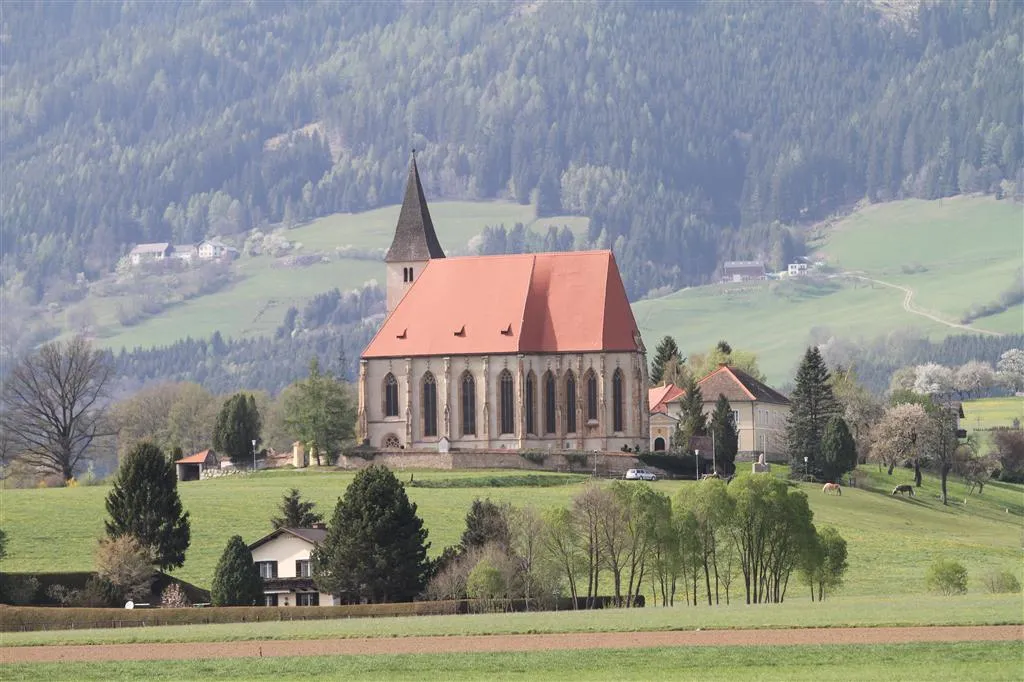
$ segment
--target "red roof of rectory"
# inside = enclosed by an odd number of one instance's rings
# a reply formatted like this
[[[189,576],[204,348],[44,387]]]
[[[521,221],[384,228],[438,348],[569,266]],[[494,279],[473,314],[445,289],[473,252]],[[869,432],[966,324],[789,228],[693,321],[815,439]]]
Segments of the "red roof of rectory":
[[[609,251],[553,253],[432,259],[364,351],[363,358],[481,354],[625,351],[637,351],[640,347],[640,337],[613,254]]]
[[[649,389],[649,399],[650,413],[667,413],[667,403],[672,400],[682,395],[684,391],[671,383]]]

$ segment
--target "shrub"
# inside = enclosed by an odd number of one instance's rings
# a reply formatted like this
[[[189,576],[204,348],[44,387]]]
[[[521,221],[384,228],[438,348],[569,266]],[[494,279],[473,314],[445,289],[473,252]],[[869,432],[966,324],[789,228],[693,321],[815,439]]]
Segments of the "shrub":
[[[191,603],[181,586],[177,583],[171,583],[162,591],[160,604],[161,608],[181,608],[191,606]]]
[[[532,451],[523,451],[519,453],[521,457],[537,465],[543,465],[546,459],[546,454],[544,453]]]
[[[940,593],[944,595],[963,594],[967,592],[967,570],[957,562],[949,560],[939,560],[932,564],[927,571],[925,580],[927,588],[931,591]]]
[[[112,539],[107,538],[100,541],[96,556],[96,568],[98,576],[116,588],[120,598],[134,600],[139,600],[148,598],[155,573],[152,563],[154,558],[152,549],[145,547],[132,535],[123,535]]]
[[[1021,585],[1018,579],[1012,572],[1004,570],[1003,571],[993,570],[986,575],[983,582],[987,590],[991,593],[1019,593],[1021,590]]]
[[[53,584],[46,588],[45,593],[47,597],[62,606],[70,606],[75,604],[79,601],[80,595],[79,591],[73,589],[61,584]]]
[[[570,466],[571,467],[576,466],[574,467],[587,468],[587,455],[583,453],[566,453],[565,457]]]
[[[34,576],[22,577],[17,577],[5,576],[2,585],[3,600],[7,603],[14,605],[23,605],[32,604],[39,589],[40,583]]]

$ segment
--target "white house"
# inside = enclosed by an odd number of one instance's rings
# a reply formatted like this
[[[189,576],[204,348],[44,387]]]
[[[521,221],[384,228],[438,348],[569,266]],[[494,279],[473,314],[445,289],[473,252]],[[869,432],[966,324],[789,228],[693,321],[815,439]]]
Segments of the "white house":
[[[238,250],[223,243],[217,239],[205,240],[198,245],[197,250],[198,259],[207,260],[218,260],[228,258],[235,258],[238,254]]]
[[[171,257],[175,248],[169,243],[146,243],[137,245],[129,252],[129,258],[132,265],[138,265],[144,262],[161,262]]]
[[[807,263],[792,263],[788,265],[788,276],[793,277],[798,277],[806,275],[808,271],[808,267]]]
[[[322,523],[312,528],[280,528],[253,543],[249,547],[264,584],[264,606],[328,606],[338,604],[332,595],[319,592],[313,582],[311,568],[311,553],[317,543],[323,541],[327,532]]]

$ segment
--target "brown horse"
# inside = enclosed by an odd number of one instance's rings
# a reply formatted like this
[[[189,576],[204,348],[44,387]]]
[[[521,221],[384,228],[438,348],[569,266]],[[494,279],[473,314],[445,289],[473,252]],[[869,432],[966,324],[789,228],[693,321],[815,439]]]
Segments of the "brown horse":
[[[891,494],[892,495],[907,493],[912,497],[915,497],[913,486],[909,484],[902,484],[894,487],[894,488]]]
[[[825,483],[822,489],[822,492],[827,494],[828,493],[834,492],[841,497],[842,493],[841,486],[836,483],[828,482],[830,483]]]

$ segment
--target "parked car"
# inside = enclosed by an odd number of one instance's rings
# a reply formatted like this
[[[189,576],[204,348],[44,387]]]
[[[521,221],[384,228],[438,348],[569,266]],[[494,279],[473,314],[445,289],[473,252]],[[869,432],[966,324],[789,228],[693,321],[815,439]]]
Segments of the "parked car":
[[[658,477],[653,473],[644,469],[628,469],[625,475],[625,480],[633,480],[656,481]]]

